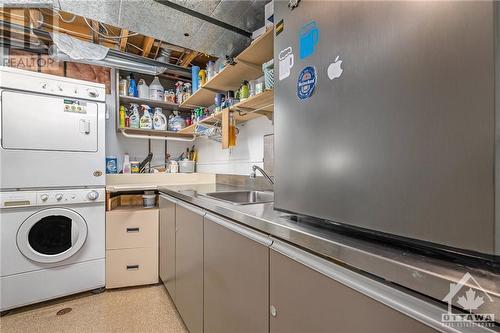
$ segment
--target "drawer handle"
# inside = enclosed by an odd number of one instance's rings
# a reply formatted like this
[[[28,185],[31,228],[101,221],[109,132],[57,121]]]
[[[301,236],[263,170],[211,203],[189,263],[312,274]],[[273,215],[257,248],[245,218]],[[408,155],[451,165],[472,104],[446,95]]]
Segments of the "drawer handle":
[[[128,265],[126,266],[127,270],[137,270],[139,269],[139,265]]]
[[[132,233],[139,232],[140,230],[140,228],[138,227],[132,227],[134,228],[129,228],[125,229],[127,230],[127,233]]]

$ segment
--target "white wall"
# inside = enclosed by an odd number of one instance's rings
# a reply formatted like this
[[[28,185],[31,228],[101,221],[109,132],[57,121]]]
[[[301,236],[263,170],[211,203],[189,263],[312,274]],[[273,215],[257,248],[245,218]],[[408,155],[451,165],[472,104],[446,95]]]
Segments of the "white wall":
[[[197,168],[198,172],[226,174],[248,175],[253,164],[263,167],[263,139],[264,135],[273,133],[273,125],[271,121],[265,117],[260,117],[238,126],[240,132],[237,138],[237,146],[231,149],[222,149],[220,143],[203,138],[196,139],[196,146],[198,149],[198,159]]]
[[[144,139],[132,139],[124,137],[124,136],[116,131],[116,113],[114,101],[114,97],[111,95],[106,95],[106,105],[109,116],[109,119],[106,119],[106,156],[115,155],[118,159],[118,171],[121,171],[123,160],[123,154],[128,153],[131,161],[141,161],[148,155],[148,140]],[[151,140],[151,150],[153,153],[153,165],[164,163],[164,157],[165,141],[155,140]],[[191,147],[192,143],[168,141],[167,146],[168,153],[172,155],[172,157],[176,157],[186,150],[187,147]]]

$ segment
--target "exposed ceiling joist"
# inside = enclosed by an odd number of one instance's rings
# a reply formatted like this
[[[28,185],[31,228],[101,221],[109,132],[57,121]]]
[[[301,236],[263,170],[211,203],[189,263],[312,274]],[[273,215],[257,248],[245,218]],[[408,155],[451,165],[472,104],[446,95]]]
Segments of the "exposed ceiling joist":
[[[97,32],[99,31],[100,25],[99,27],[99,22],[92,20],[91,19],[92,33],[92,37],[93,43],[98,44],[99,44],[99,36]]]
[[[192,51],[186,55],[182,60],[180,64],[180,66],[185,68],[188,67],[191,62],[198,56],[199,52],[193,51]]]
[[[141,55],[147,57],[149,54],[154,43],[155,39],[152,37],[148,37],[147,35],[144,39],[142,50],[143,48],[143,50]]]
[[[129,32],[129,30],[127,29],[122,29],[120,33],[120,38],[121,36],[120,43],[120,50],[125,52],[127,43]]]
[[[42,26],[43,22],[43,17],[41,12],[37,9],[29,9],[29,15],[31,24],[36,28],[40,28]]]

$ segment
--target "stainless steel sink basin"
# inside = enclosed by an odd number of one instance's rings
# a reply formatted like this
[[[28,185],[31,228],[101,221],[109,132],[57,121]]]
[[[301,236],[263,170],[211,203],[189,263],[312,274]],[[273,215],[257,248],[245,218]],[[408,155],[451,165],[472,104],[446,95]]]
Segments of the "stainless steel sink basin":
[[[237,205],[243,205],[274,202],[274,193],[270,191],[224,191],[222,192],[214,192],[202,194],[201,195],[205,196],[222,201],[228,202]]]

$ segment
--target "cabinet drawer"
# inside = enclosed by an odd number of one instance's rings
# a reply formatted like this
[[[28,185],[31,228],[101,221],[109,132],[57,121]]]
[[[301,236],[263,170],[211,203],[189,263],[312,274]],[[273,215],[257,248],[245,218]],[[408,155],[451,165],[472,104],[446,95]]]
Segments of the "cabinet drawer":
[[[106,250],[106,288],[115,288],[147,284],[153,284],[158,282],[158,248],[139,248],[133,249]]]
[[[106,249],[120,249],[146,247],[158,247],[158,222],[159,216],[158,209],[129,209],[125,210],[117,210],[106,212]]]

